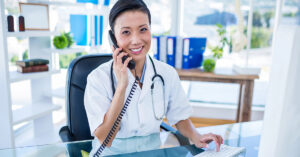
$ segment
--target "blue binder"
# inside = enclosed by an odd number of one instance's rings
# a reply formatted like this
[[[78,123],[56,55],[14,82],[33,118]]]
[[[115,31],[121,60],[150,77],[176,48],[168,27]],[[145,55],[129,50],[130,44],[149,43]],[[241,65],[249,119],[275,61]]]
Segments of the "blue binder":
[[[90,17],[86,15],[70,15],[70,31],[73,35],[74,40],[76,44],[77,45],[81,45],[83,46],[90,45],[90,37],[91,39],[90,32]]]
[[[77,0],[78,3],[92,3],[97,5],[98,4],[98,0]],[[109,6],[110,2],[110,0],[104,0],[103,6],[104,5],[105,6]]]
[[[97,16],[93,17],[95,18],[95,45],[102,45],[103,35],[103,16]],[[99,30],[99,34],[98,32]]]
[[[182,68],[185,69],[197,68],[201,66],[202,64],[203,58],[203,54],[205,50],[206,44],[206,38],[184,38],[183,41],[183,53]]]
[[[175,67],[175,61],[176,57],[175,59],[176,53],[176,37],[174,37],[168,36],[167,39],[167,64],[171,65],[171,66]]]
[[[110,0],[104,0],[104,6],[109,6],[110,2]]]
[[[89,3],[98,4],[98,0],[75,0],[79,3]]]
[[[153,36],[152,39],[152,45],[153,57],[158,60],[160,60],[160,37],[158,36]]]
[[[92,25],[92,18],[94,18],[94,32],[95,46],[100,45],[102,45],[103,41],[103,17],[102,15],[100,16],[76,15],[70,15],[70,31],[73,35],[76,45],[84,46],[91,45],[91,39],[92,37],[91,33],[92,31],[90,26]]]

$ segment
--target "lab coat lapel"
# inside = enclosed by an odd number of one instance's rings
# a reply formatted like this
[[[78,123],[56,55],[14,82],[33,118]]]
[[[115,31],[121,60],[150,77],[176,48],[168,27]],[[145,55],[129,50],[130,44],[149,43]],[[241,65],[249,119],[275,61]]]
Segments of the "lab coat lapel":
[[[143,84],[142,91],[140,96],[140,100],[141,100],[145,97],[144,96],[148,94],[149,91],[150,93],[150,88],[152,81],[152,77],[154,76],[154,72],[153,67],[148,55],[146,56],[147,62],[146,68]]]

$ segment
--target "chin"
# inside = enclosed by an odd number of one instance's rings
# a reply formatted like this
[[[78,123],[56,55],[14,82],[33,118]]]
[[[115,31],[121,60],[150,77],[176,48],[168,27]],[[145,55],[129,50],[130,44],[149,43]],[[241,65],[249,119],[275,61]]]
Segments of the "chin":
[[[143,53],[139,54],[134,54],[130,55],[134,58],[132,59],[137,62],[138,61],[140,61],[144,59],[147,53]]]

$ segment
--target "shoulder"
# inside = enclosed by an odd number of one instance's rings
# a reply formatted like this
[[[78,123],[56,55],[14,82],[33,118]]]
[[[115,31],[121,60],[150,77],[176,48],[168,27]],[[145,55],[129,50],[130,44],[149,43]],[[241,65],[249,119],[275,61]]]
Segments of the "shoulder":
[[[110,77],[110,72],[112,61],[112,60],[109,61],[100,65],[91,72],[88,76],[87,81],[95,80],[95,79],[100,81],[103,82],[100,80],[109,79]]]

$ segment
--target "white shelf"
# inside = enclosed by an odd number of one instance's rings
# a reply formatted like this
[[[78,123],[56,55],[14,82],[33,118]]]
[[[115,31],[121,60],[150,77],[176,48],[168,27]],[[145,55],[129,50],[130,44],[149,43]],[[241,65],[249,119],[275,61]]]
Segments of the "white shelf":
[[[59,32],[47,31],[25,31],[23,32],[7,32],[7,37],[36,37],[51,36],[57,35],[61,34]]]
[[[42,1],[36,1],[33,3],[45,4],[49,4],[47,5],[52,6],[57,8],[64,7],[65,7],[69,8],[63,11],[67,11],[69,13],[74,13],[72,14],[80,13],[84,14],[85,13],[92,14],[96,14],[100,13],[103,9],[104,7],[108,8],[107,6],[99,5],[91,3],[83,3],[65,2],[58,2],[52,1],[48,2]],[[64,9],[66,8],[62,8]]]
[[[65,97],[65,88],[63,87],[56,89],[49,92],[49,97],[55,97],[64,99]]]
[[[39,0],[35,1],[34,3],[45,4],[56,6],[64,6],[71,7],[69,6],[73,7],[71,6],[82,7],[88,7],[86,8],[93,7],[97,7],[98,5],[91,3],[81,3],[67,2],[63,2],[49,1],[51,2],[43,1],[37,1]]]
[[[10,72],[10,79],[11,83],[30,79],[35,79],[45,77],[50,75],[55,74],[60,72],[60,70],[52,70],[50,71],[40,72],[26,73],[22,73],[15,71]]]
[[[85,52],[89,51],[89,48],[87,47],[75,47],[73,48],[57,49],[56,48],[44,49],[43,51],[50,53],[66,54],[72,54],[80,52]]]
[[[61,106],[52,104],[51,103],[41,102],[36,102],[31,105],[27,105],[22,108],[13,111],[13,125],[14,125],[31,120],[33,120],[37,118],[42,117],[53,112],[53,111],[58,110],[62,107]]]

